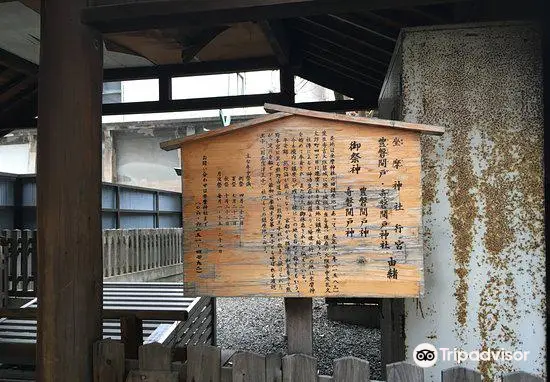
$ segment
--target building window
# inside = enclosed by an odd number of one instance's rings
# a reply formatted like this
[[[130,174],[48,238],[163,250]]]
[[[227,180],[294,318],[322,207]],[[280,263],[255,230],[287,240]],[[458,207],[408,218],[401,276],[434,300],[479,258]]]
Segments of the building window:
[[[104,82],[103,85],[103,104],[122,103],[122,93],[121,82]]]

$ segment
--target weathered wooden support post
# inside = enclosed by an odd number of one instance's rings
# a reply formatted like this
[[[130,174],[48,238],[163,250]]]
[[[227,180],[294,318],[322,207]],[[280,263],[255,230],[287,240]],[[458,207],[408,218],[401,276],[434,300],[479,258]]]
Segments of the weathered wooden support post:
[[[39,381],[92,381],[92,352],[94,342],[102,338],[102,294],[101,197],[101,138],[102,66],[103,46],[101,36],[81,23],[81,11],[87,4],[87,0],[42,0],[39,89],[37,183],[38,268],[39,299],[37,364]]]
[[[312,307],[312,298],[285,298],[286,333],[287,339],[288,354],[293,354],[298,353],[312,355],[313,353],[313,330]]]

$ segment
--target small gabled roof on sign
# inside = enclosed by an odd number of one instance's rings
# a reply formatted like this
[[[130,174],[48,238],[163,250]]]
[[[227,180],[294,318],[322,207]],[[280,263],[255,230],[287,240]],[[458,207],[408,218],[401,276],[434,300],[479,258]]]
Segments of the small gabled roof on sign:
[[[414,131],[421,133],[437,135],[443,134],[445,130],[443,127],[437,126],[373,118],[358,117],[340,114],[321,112],[297,108],[271,104],[265,104],[264,107],[266,111],[274,113],[220,129],[201,134],[193,135],[160,143],[161,148],[167,151],[173,150],[178,148],[183,144],[194,141],[209,138],[220,135],[227,134],[236,130],[278,120],[293,115],[297,115],[320,119],[331,120],[348,123],[393,128]]]

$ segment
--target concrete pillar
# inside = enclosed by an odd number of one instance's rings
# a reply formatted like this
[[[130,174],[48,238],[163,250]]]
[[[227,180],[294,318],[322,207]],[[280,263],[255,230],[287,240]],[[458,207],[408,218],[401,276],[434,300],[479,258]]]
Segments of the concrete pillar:
[[[526,361],[465,361],[464,366],[478,369],[488,381],[505,371],[521,370],[540,375],[546,370],[545,347],[545,254],[544,239],[542,66],[540,33],[534,25],[517,23],[498,24],[453,26],[404,30],[381,99],[380,110],[382,118],[395,117],[406,121],[446,126],[447,130],[442,137],[422,139],[423,177],[423,212],[425,268],[425,295],[418,300],[407,300],[405,306],[405,331],[407,360],[412,361],[412,352],[416,345],[427,342],[439,348],[457,348],[466,351],[501,349],[530,352]],[[439,379],[441,370],[453,366],[457,362],[441,360],[442,352],[436,366],[425,370],[427,379]]]

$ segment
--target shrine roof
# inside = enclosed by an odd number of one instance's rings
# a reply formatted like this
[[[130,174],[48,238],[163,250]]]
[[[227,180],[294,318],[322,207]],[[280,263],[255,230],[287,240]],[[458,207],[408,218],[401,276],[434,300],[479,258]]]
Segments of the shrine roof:
[[[279,120],[295,115],[303,116],[311,118],[329,120],[353,124],[365,125],[377,127],[382,127],[413,131],[420,133],[436,135],[442,135],[445,131],[444,127],[422,124],[372,118],[360,117],[342,114],[322,112],[271,104],[264,104],[265,110],[272,113],[251,120],[236,124],[230,125],[226,128],[218,129],[204,133],[171,140],[161,143],[160,147],[167,151],[177,149],[187,143],[210,138],[231,133],[238,130]]]

